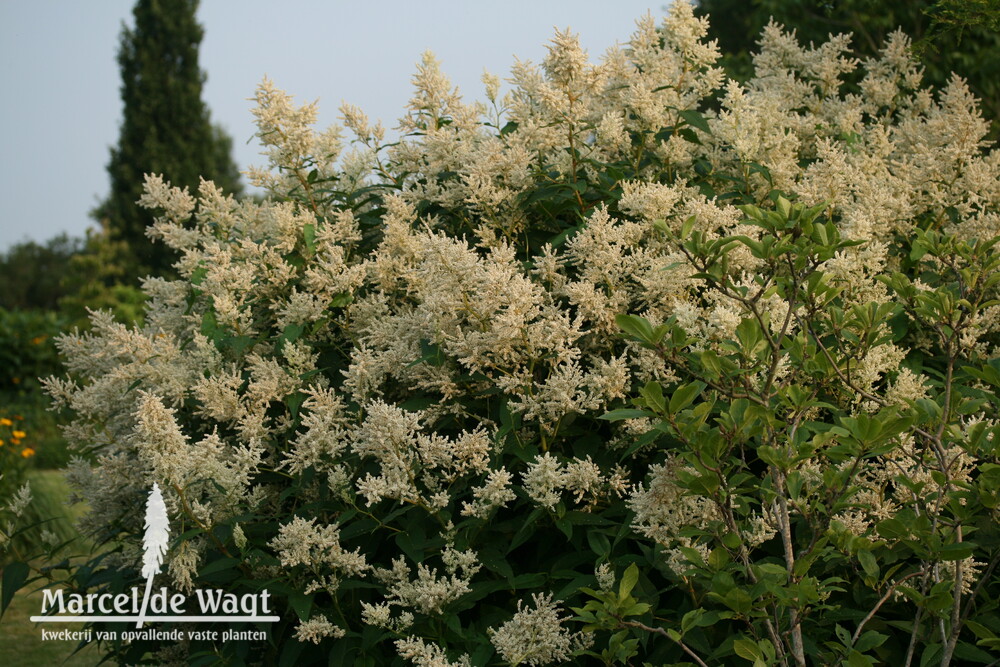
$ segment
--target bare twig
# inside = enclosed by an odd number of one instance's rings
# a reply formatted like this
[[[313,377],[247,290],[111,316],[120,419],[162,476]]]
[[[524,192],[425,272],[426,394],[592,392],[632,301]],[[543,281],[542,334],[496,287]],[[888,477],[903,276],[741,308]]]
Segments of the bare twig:
[[[926,573],[922,570],[918,570],[907,575],[895,582],[891,586],[873,608],[859,624],[852,638],[852,644],[857,642],[866,623],[873,618],[880,608],[894,592],[897,586],[910,578]]]
[[[684,643],[680,639],[676,639],[670,636],[664,629],[648,626],[642,623],[633,621],[619,621],[622,626],[637,628],[652,633],[659,634],[672,640],[699,665],[702,667],[708,667],[706,663]]]

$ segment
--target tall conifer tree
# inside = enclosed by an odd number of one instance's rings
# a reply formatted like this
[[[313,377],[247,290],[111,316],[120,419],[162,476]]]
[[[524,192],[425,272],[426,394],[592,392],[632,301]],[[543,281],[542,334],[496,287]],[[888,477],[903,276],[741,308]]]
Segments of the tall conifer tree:
[[[143,178],[146,173],[163,174],[172,184],[196,190],[200,177],[213,180],[227,192],[240,192],[239,172],[231,157],[232,141],[223,131],[211,124],[208,110],[201,97],[205,77],[198,64],[198,50],[204,31],[195,19],[198,0],[138,0],[134,10],[134,28],[123,27],[118,58],[122,79],[123,118],[118,145],[112,149],[108,169],[112,189],[107,199],[94,211],[94,215],[110,233],[111,241],[126,241],[135,264],[136,276],[168,272],[175,255],[162,244],[150,242],[144,232],[154,217],[135,203],[142,194]]]

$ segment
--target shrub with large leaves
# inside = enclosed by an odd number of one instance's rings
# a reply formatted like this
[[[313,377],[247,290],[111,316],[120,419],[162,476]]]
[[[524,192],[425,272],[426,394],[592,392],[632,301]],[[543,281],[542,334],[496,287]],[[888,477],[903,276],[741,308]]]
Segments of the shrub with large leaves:
[[[592,65],[570,33],[558,33],[540,67],[516,63],[507,93],[487,74],[485,103],[465,104],[427,55],[396,143],[352,105],[342,107],[343,127],[315,133],[313,106],[297,107],[268,81],[258,89],[256,118],[270,164],[250,177],[272,195],[263,203],[233,200],[206,182],[195,196],[150,176],[142,203],[161,212],[154,233],[181,253],[177,281],[147,280],[148,310],[139,329],[96,314],[92,331],[60,339],[69,375],[47,381],[51,395],[77,415],[66,432],[98,458],[72,467],[72,478],[92,508],[84,525],[113,549],[74,573],[72,586],[115,590],[140,583],[141,501],[158,482],[174,525],[162,584],[181,590],[219,585],[237,594],[268,588],[281,616],[265,643],[112,646],[122,660],[288,664],[459,664],[836,662],[864,664],[907,655],[923,664],[986,658],[1000,626],[995,610],[997,463],[995,441],[998,233],[1000,229],[1000,159],[982,150],[986,127],[960,78],[941,91],[924,90],[902,34],[891,37],[880,59],[860,64],[846,54],[846,38],[804,48],[776,25],[766,29],[749,83],[725,81],[705,23],[677,1],[660,27],[644,18],[630,41]],[[840,94],[841,80],[860,68],[862,96]]]

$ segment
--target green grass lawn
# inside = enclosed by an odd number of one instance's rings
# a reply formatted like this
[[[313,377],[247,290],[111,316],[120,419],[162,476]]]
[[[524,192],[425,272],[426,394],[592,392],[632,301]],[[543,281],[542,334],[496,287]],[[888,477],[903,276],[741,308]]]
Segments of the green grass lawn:
[[[0,622],[0,665],[7,667],[23,666],[28,667],[66,665],[72,667],[93,667],[100,662],[102,656],[94,644],[77,651],[78,641],[42,640],[42,631],[80,630],[84,627],[79,623],[31,623],[29,617],[40,613],[42,596],[35,586],[30,586],[17,593]],[[33,494],[46,509],[46,513],[60,511],[65,515],[61,523],[68,524],[83,508],[70,506],[67,501],[69,490],[60,470],[34,471],[30,476]],[[65,524],[60,530],[69,530]]]

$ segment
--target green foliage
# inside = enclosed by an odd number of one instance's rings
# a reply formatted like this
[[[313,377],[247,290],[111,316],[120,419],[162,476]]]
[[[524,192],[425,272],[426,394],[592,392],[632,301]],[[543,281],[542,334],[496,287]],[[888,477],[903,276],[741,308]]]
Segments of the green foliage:
[[[54,312],[0,309],[0,391],[9,400],[35,393],[39,388],[38,378],[58,373],[61,365],[55,346],[55,340],[64,324]]]
[[[711,17],[713,33],[718,39],[726,68],[740,79],[747,79],[752,71],[750,55],[763,28],[772,20],[795,31],[801,43],[823,44],[831,34],[853,33],[852,47],[859,58],[876,57],[889,34],[898,29],[913,37],[925,69],[925,82],[942,89],[955,71],[966,78],[970,87],[982,101],[984,114],[995,121],[1000,114],[1000,4],[994,0],[916,0],[854,0],[830,2],[822,0],[756,0],[750,3],[739,0],[701,0],[698,4],[698,13]]]
[[[175,255],[161,245],[154,245],[144,234],[154,217],[135,203],[142,193],[143,174],[162,174],[177,185],[196,191],[201,177],[211,179],[230,193],[240,193],[239,173],[231,157],[231,139],[219,128],[210,123],[209,112],[202,99],[203,74],[198,65],[198,49],[204,32],[195,19],[197,0],[139,0],[133,10],[135,25],[123,30],[118,58],[122,80],[121,94],[124,114],[118,144],[112,150],[107,169],[111,180],[111,192],[92,214],[103,226],[110,230],[112,242],[125,242],[130,253],[129,285],[138,277],[151,273],[159,276],[169,271]]]
[[[85,246],[81,252],[72,257],[62,271],[62,281],[72,288],[59,301],[59,310],[66,323],[66,328],[89,329],[89,310],[105,310],[111,312],[116,320],[125,323],[142,322],[142,311],[145,298],[140,289],[132,283],[133,258],[129,247],[125,241],[112,241],[107,231],[88,230]]]
[[[66,444],[59,431],[55,417],[48,409],[50,400],[42,393],[39,378],[57,374],[61,366],[54,341],[66,323],[57,313],[35,310],[0,310],[0,439],[6,442],[0,458],[5,464],[0,467],[5,477],[0,483],[0,498],[5,497],[23,482],[23,474],[31,467],[53,468],[63,465],[68,461]],[[15,429],[27,434],[12,442],[10,431]],[[6,434],[2,424],[9,422]]]
[[[975,321],[994,305],[1000,270],[999,239],[970,242],[932,231],[920,231],[895,249],[923,283],[919,289],[902,271],[877,277],[893,290],[895,302],[852,303],[818,268],[851,243],[841,239],[836,226],[822,217],[825,205],[807,209],[778,196],[774,210],[744,206],[748,221],[765,231],[759,238],[731,237],[770,267],[749,289],[737,286],[723,270],[716,245],[694,235],[676,240],[707,285],[736,303],[746,317],[716,352],[700,349],[685,335],[653,335],[642,317],[619,318],[622,329],[684,371],[674,388],[647,386],[632,403],[646,415],[655,415],[675,457],[685,462],[675,481],[689,496],[708,500],[717,518],[683,533],[698,540],[699,550],[682,548],[690,605],[662,608],[664,626],[695,629],[685,618],[727,611],[707,628],[670,637],[688,642],[704,656],[721,657],[730,651],[754,663],[874,664],[923,650],[922,663],[947,664],[953,657],[986,663],[993,631],[977,632],[965,620],[975,617],[997,625],[996,579],[990,576],[1000,559],[994,465],[1000,433],[992,423],[964,421],[981,410],[995,415],[1000,384],[997,359],[985,357],[962,342]],[[936,379],[925,397],[896,402],[860,387],[851,370],[885,340],[921,340],[920,369]],[[892,486],[908,489],[895,497],[890,515],[868,532],[845,524],[845,517],[859,509],[876,514]],[[747,538],[747,519],[755,510],[768,517],[777,536],[758,545]],[[605,628],[631,627],[609,599],[604,599]],[[987,568],[977,586],[967,582],[973,557]],[[785,316],[772,320],[764,295],[780,298]],[[899,317],[902,331],[884,326]],[[731,639],[746,631],[755,639]]]
[[[4,287],[0,295],[0,307],[7,310],[28,309],[54,310],[61,299],[71,288],[62,281],[62,277],[70,260],[81,252],[81,241],[62,234],[42,244],[31,241],[14,244],[0,255],[0,282]]]
[[[33,569],[37,575],[39,570],[51,569],[67,556],[81,553],[84,545],[73,523],[68,501],[70,491],[61,472],[52,470],[23,470],[16,487],[8,483],[9,459],[3,455],[9,452],[0,451],[0,459],[4,464],[4,479],[0,481],[0,498],[4,498],[4,505],[0,507],[0,539],[4,539],[0,554],[0,565],[19,562],[28,568],[15,566],[6,577],[27,577]],[[19,514],[13,517],[8,504],[25,482],[30,487],[31,502]],[[19,587],[9,580],[4,585],[8,592],[2,594],[3,608],[9,603],[13,594]],[[56,578],[55,573],[48,573],[43,577],[51,581]],[[0,432],[6,430],[0,425]]]

